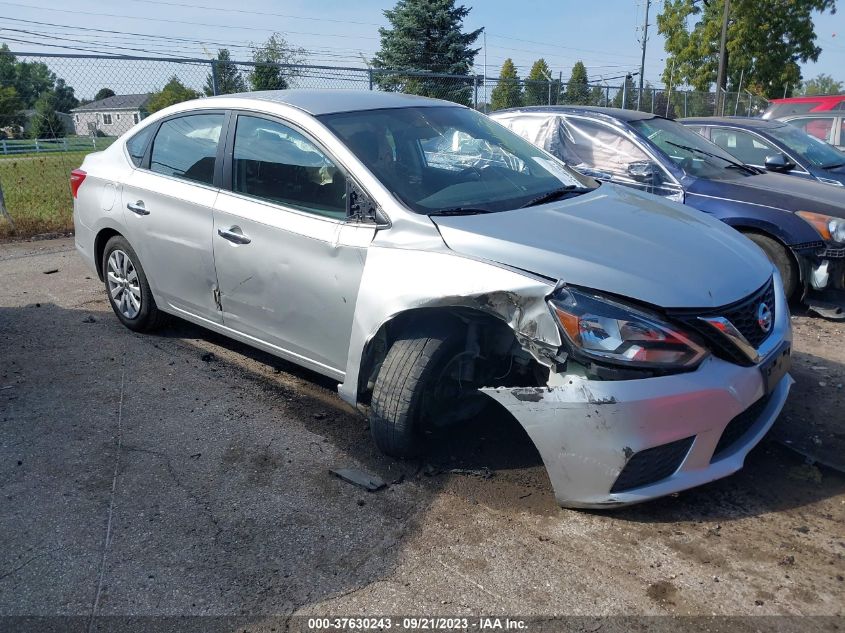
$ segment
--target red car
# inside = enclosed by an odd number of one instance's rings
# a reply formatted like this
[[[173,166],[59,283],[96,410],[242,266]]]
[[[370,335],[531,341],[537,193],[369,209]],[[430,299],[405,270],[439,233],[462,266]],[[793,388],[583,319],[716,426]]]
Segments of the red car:
[[[765,119],[778,119],[782,117],[799,114],[833,111],[845,111],[845,94],[841,95],[795,97],[778,99],[773,99],[767,109],[761,116]]]

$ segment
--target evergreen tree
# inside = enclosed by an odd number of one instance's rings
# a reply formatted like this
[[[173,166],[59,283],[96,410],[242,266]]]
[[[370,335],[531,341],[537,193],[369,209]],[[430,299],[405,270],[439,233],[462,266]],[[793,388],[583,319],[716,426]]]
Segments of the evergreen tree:
[[[618,108],[634,109],[636,106],[637,96],[637,92],[632,75],[628,74],[625,78],[625,89],[620,88],[614,97],[612,102],[612,106]],[[623,95],[625,97],[625,101],[623,104]]]
[[[212,63],[216,64],[217,86],[217,94],[232,94],[246,91],[246,84],[236,64],[232,63],[229,50],[224,48],[218,50],[217,59]],[[213,76],[209,72],[204,89],[205,96],[211,96],[215,94]]]
[[[557,105],[560,94],[560,84],[559,80],[549,79],[551,76],[551,72],[545,60],[541,58],[534,63],[526,79],[523,98],[524,105]]]
[[[567,83],[564,97],[565,103],[575,105],[588,105],[590,102],[590,87],[588,81],[588,76],[586,68],[582,61],[577,61],[574,65]]]
[[[606,91],[604,87],[596,85],[590,89],[589,105],[602,106],[608,106]]]
[[[149,113],[153,113],[169,106],[189,100],[198,98],[200,96],[198,92],[185,86],[176,76],[172,76],[171,78],[161,91],[153,94],[148,102],[147,109]]]
[[[75,96],[74,89],[66,84],[64,79],[60,78],[56,80],[53,92],[56,98],[55,107],[58,112],[67,113],[71,110],[79,105],[79,101]]]
[[[0,88],[0,128],[13,127],[23,125],[24,120],[23,111],[23,104],[19,97],[15,88],[10,86]]]
[[[736,91],[742,73],[743,83],[751,91],[771,97],[782,97],[786,86],[788,94],[800,85],[801,73],[799,64],[818,59],[821,49],[816,43],[814,12],[835,11],[835,0],[731,0],[727,44],[728,63],[725,87]],[[657,18],[658,32],[665,37],[666,65],[663,75],[664,83],[680,83],[687,83],[700,92],[711,90],[717,78],[724,0],[665,0],[662,11]]]
[[[405,74],[396,71],[426,72],[469,76],[478,50],[472,47],[483,29],[463,33],[463,21],[471,10],[462,5],[456,5],[454,0],[398,0],[393,9],[385,10],[384,14],[390,24],[389,28],[380,28],[381,47],[372,60],[373,68],[385,71],[375,73],[374,80],[383,90],[403,92],[446,99],[469,106],[472,95],[472,84],[469,80],[465,81]]]
[[[253,48],[253,61],[257,64],[249,75],[250,84],[253,90],[272,90],[287,89],[290,85],[291,79],[299,73],[298,69],[287,67],[287,65],[298,65],[304,62],[304,49],[291,47],[285,39],[279,33],[273,33],[263,45]]]
[[[522,92],[517,72],[512,60],[508,57],[505,61],[502,67],[497,85],[491,92],[491,106],[494,111],[507,108],[518,107],[522,105]]]
[[[66,136],[66,131],[62,119],[59,117],[57,107],[58,99],[55,92],[48,91],[43,93],[36,102],[34,107],[35,111],[32,117],[29,129],[29,134],[31,138],[42,139],[52,139],[61,138]]]
[[[110,97],[115,96],[115,92],[111,89],[107,87],[103,87],[94,95],[93,101],[98,101]]]

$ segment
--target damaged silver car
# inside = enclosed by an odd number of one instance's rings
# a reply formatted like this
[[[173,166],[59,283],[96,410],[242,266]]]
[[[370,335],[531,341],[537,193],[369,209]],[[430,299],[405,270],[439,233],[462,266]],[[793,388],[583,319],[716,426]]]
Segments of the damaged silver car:
[[[400,458],[416,455],[428,430],[476,416],[492,398],[512,413],[537,447],[562,506],[599,507],[635,503],[702,484],[735,472],[774,422],[789,393],[790,321],[778,273],[758,249],[723,223],[665,199],[586,178],[481,114],[448,102],[380,92],[291,90],[216,97],[175,105],[151,116],[103,152],[89,155],[71,177],[77,248],[101,278],[116,316],[130,329],[146,332],[173,314],[338,380],[340,397],[368,413],[374,441],[383,452]]]

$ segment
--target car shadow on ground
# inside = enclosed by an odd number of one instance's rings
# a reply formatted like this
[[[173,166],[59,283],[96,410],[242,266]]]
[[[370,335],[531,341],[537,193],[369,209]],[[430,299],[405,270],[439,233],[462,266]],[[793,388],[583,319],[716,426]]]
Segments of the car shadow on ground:
[[[523,428],[505,409],[493,402],[480,415],[458,427],[440,431],[429,438],[424,457],[416,461],[397,461],[377,453],[367,432],[350,434],[347,425],[367,431],[363,416],[350,412],[336,394],[336,382],[286,361],[180,320],[158,336],[184,340],[201,339],[252,359],[259,365],[283,372],[320,389],[320,398],[296,393],[304,412],[331,404],[344,414],[341,418],[318,418],[308,422],[309,427],[360,458],[377,472],[388,463],[390,472],[421,479],[434,493],[451,480],[470,477],[470,483],[454,487],[475,502],[481,502],[500,509],[523,510],[552,516],[558,509],[539,454]],[[669,522],[681,520],[732,520],[807,505],[845,492],[845,476],[830,467],[807,464],[807,458],[774,441],[780,435],[773,432],[750,453],[742,470],[724,479],[687,491],[638,506],[601,512],[607,516],[630,521]],[[796,418],[795,410],[803,407],[809,411],[801,417],[828,415],[829,408],[804,405],[813,399],[813,383],[803,374],[803,366],[825,363],[834,374],[845,375],[845,365],[796,352],[796,382],[784,413],[774,427]],[[815,424],[793,425],[792,438],[817,435]],[[246,372],[271,388],[266,375]],[[500,487],[514,488],[512,494],[502,495]],[[843,410],[840,393],[838,410]]]

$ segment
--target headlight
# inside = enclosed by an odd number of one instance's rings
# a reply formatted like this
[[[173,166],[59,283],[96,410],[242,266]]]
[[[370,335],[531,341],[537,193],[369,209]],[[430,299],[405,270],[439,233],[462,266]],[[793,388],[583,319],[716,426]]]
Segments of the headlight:
[[[797,215],[803,218],[817,230],[824,240],[840,243],[845,243],[845,219],[837,218],[822,214],[806,211],[798,211]]]
[[[562,286],[551,298],[550,305],[566,338],[576,353],[592,359],[623,366],[657,369],[693,369],[709,354],[707,350],[670,324],[663,321],[657,316],[597,295]]]

